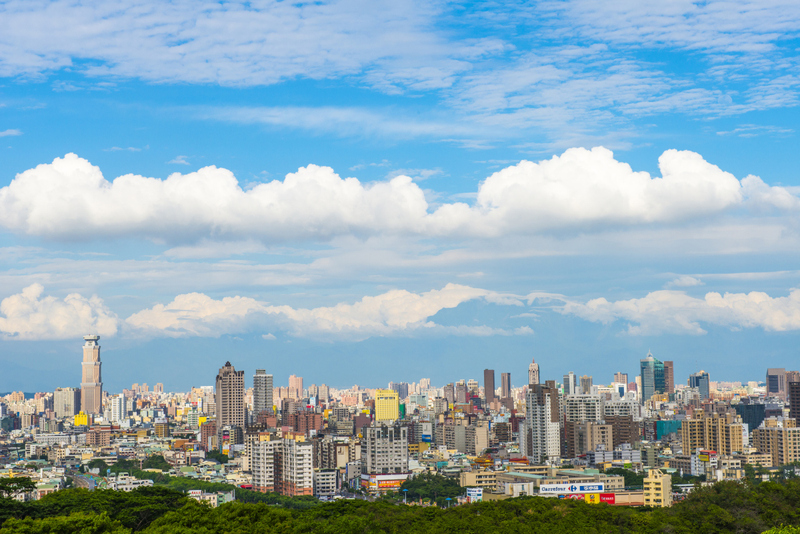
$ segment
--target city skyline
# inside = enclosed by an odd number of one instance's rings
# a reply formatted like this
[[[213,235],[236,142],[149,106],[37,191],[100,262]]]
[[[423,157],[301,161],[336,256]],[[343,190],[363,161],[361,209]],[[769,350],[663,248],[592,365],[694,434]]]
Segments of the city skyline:
[[[103,337],[103,383],[116,391],[133,382],[162,382],[176,389],[207,382],[203,369],[218,368],[234,350],[237,367],[342,384],[356,369],[359,382],[381,384],[423,375],[444,383],[455,366],[475,377],[489,366],[521,383],[533,357],[542,367],[541,382],[573,372],[596,377],[635,371],[646,353],[675,364],[675,380],[704,369],[722,381],[762,377],[764,366],[792,368],[800,341],[800,179],[796,171],[797,125],[800,121],[797,50],[800,4],[775,2],[733,4],[720,1],[647,6],[605,0],[511,5],[337,1],[302,4],[233,2],[177,6],[147,0],[118,9],[55,0],[32,4],[15,0],[0,6],[0,381],[0,391],[47,390],[81,383],[72,379],[73,341],[90,332]]]

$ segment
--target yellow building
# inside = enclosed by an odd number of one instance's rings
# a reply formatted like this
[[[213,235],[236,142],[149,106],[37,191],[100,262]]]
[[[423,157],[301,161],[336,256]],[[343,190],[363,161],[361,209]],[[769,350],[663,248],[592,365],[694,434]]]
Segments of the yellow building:
[[[769,455],[771,459],[771,466],[781,466],[800,461],[800,428],[792,426],[781,427],[773,426],[768,427],[766,426],[753,430],[753,444],[759,453]]]
[[[399,400],[398,393],[392,390],[378,389],[375,393],[375,419],[376,423],[393,421],[399,419]]]
[[[656,507],[669,507],[672,503],[672,487],[671,475],[664,473],[657,469],[649,469],[647,476],[644,480],[644,505]]]
[[[692,454],[696,449],[713,450],[719,454],[727,456],[744,451],[743,429],[743,425],[739,417],[721,415],[717,414],[709,415],[701,413],[698,418],[683,420],[680,431],[684,454]]]
[[[74,416],[74,426],[89,426],[89,418],[87,413],[81,411]]]

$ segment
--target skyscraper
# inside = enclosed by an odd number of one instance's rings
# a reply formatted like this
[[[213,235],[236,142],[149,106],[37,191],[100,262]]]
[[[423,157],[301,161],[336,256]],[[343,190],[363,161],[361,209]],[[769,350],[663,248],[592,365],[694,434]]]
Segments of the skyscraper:
[[[664,393],[671,394],[675,394],[674,365],[674,361],[664,361],[664,375],[665,389]]]
[[[506,399],[510,398],[511,394],[511,390],[510,373],[501,373],[501,399]]]
[[[646,358],[640,361],[641,377],[642,387],[640,401],[643,404],[655,394],[665,392],[664,367],[663,363],[653,357],[652,353],[648,352]]]
[[[273,412],[273,375],[267,374],[264,369],[257,369],[253,379],[253,412],[257,415],[265,411]]]
[[[244,371],[236,371],[229,361],[220,369],[216,379],[216,427],[220,451],[223,447],[222,431],[227,430],[232,431],[229,435],[232,442],[236,442],[235,436],[240,435],[245,424],[244,377]]]
[[[98,414],[102,413],[102,384],[100,355],[99,336],[95,335],[86,335],[84,339],[82,369],[81,398],[81,410],[88,414]]]
[[[790,417],[800,421],[800,372],[796,371],[790,371],[786,373],[787,389],[787,398],[790,409]]]
[[[619,372],[614,374],[614,382],[616,383],[625,384],[627,387],[628,381],[628,374],[626,373]]]
[[[494,370],[488,369],[484,369],[484,383],[485,397],[487,405],[495,400],[495,374]]]
[[[520,426],[520,452],[537,463],[559,457],[561,445],[560,434],[560,420],[558,392],[553,381],[545,385],[536,384],[529,388],[526,397],[526,414],[525,419]]]
[[[539,384],[539,364],[535,363],[535,359],[532,359],[532,363],[529,366],[528,372],[529,380],[529,385]]]
[[[697,373],[690,375],[688,381],[689,388],[690,387],[699,389],[701,400],[708,400],[710,393],[710,383],[709,374],[702,370]]]

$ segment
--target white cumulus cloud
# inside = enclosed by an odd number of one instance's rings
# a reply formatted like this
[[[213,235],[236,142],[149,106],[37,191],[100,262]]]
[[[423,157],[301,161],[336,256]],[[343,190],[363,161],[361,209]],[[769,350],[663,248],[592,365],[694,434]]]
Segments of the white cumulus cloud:
[[[6,339],[34,340],[79,338],[86,334],[112,335],[116,334],[118,326],[117,316],[107,308],[98,296],[87,298],[77,294],[69,294],[63,299],[50,296],[43,296],[44,288],[41,284],[34,284],[23,289],[21,293],[7,297],[0,302],[0,335]]]
[[[682,291],[666,290],[652,292],[641,298],[610,302],[604,298],[599,298],[583,303],[566,300],[565,305],[554,308],[564,314],[572,314],[587,320],[607,324],[620,320],[629,322],[628,333],[636,335],[648,335],[668,332],[685,333],[698,335],[707,333],[702,324],[734,328],[761,328],[768,331],[787,331],[800,329],[800,289],[793,289],[786,297],[772,297],[762,292],[738,293],[725,293],[709,292],[702,298],[693,297]]]
[[[178,244],[260,241],[267,244],[290,240],[327,240],[338,236],[405,235],[455,238],[490,237],[570,231],[594,231],[607,227],[681,222],[699,217],[717,215],[733,207],[747,205],[792,210],[800,209],[800,200],[785,188],[768,186],[759,177],[749,176],[741,181],[692,152],[668,150],[659,158],[660,178],[634,169],[615,159],[611,151],[600,147],[591,150],[575,148],[541,162],[523,161],[491,175],[479,187],[473,205],[459,202],[430,206],[423,191],[410,177],[402,175],[387,181],[364,183],[355,178],[342,178],[330,168],[310,165],[284,177],[244,190],[231,171],[211,166],[187,174],[175,173],[163,180],[130,174],[107,181],[98,167],[72,153],[18,174],[9,185],[0,189],[0,226],[15,232],[52,238],[84,239],[137,236]]]
[[[462,335],[490,335],[507,332],[487,327],[443,327],[428,320],[442,310],[455,307],[471,300],[481,299],[499,304],[521,304],[516,298],[486,290],[453,284],[449,284],[440,290],[433,290],[418,294],[403,290],[394,290],[375,296],[367,296],[354,303],[340,303],[334,306],[307,309],[273,305],[245,297],[228,297],[218,300],[199,293],[180,295],[167,305],[160,304],[132,315],[126,322],[131,328],[151,334],[179,337],[192,335],[209,337],[245,331],[257,325],[274,324],[281,326],[295,336],[335,336],[353,339],[364,339],[368,337],[409,333],[421,329],[451,329]],[[530,330],[523,327],[514,333],[529,334]]]

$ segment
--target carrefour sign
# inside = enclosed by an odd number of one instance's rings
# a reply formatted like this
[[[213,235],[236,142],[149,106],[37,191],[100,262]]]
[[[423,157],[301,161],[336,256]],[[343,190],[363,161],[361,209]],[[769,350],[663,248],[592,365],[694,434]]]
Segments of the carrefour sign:
[[[598,493],[603,492],[605,488],[603,483],[596,483],[594,484],[551,484],[541,485],[539,489],[539,494],[565,494],[588,493]]]

